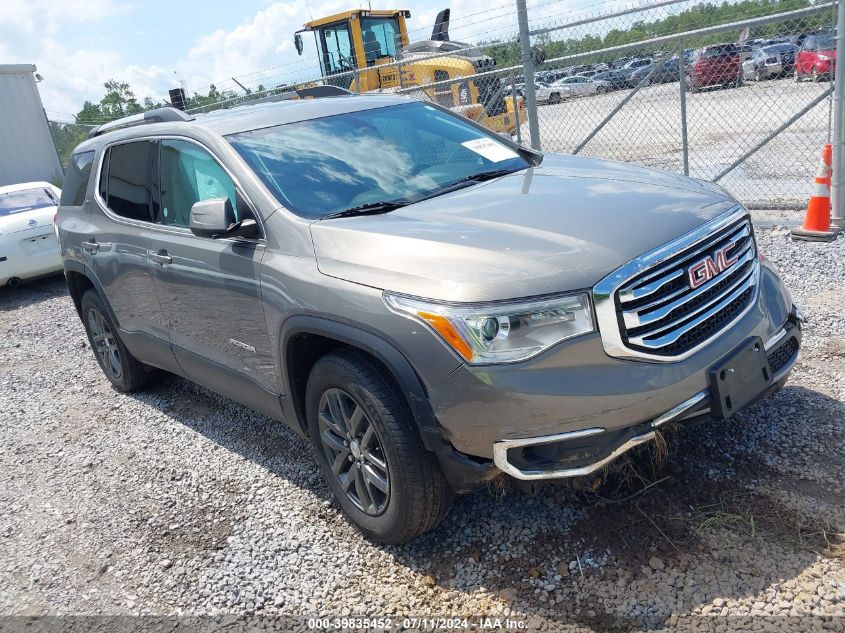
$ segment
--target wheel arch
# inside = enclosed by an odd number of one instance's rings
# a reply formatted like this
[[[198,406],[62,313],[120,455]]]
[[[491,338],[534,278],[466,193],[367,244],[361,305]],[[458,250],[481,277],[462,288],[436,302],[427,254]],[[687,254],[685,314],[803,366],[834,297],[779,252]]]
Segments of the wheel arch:
[[[87,290],[94,289],[99,295],[113,322],[119,326],[119,321],[113,311],[106,297],[104,290],[91,270],[83,264],[75,261],[66,261],[64,265],[65,278],[69,293],[74,303],[78,315],[82,318],[81,304],[83,296]]]
[[[392,377],[400,389],[409,407],[425,447],[429,450],[439,452],[450,446],[442,437],[422,381],[408,360],[394,345],[376,334],[353,325],[320,317],[303,315],[290,317],[283,324],[281,336],[281,361],[284,371],[288,404],[287,417],[296,430],[305,433],[307,425],[304,404],[308,374],[318,359],[338,348],[351,348],[365,353],[380,363]]]

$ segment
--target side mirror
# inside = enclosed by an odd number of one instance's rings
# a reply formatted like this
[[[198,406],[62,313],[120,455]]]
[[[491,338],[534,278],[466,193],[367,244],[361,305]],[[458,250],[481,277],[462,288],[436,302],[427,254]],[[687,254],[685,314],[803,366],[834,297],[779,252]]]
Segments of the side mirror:
[[[235,222],[235,214],[229,198],[214,198],[197,202],[191,207],[190,218],[190,229],[196,235],[202,237],[212,237],[226,232]]]
[[[304,47],[302,38],[300,33],[295,33],[294,40],[295,46],[297,53],[301,56],[303,52]]]
[[[236,222],[234,212],[230,200],[226,198],[215,198],[195,203],[191,208],[190,221],[190,230],[197,236],[215,239],[222,238],[237,237],[258,238],[260,234],[257,222],[249,218]]]

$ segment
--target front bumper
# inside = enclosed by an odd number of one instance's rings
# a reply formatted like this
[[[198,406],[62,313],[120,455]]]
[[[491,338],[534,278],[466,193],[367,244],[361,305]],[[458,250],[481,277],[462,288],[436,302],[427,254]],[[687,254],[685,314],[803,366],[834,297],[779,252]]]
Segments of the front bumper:
[[[667,423],[705,417],[718,418],[711,408],[713,394],[709,388],[695,394],[652,420],[612,433],[600,427],[568,432],[555,435],[496,442],[493,446],[494,463],[499,470],[521,480],[535,480],[582,477],[599,470],[633,448],[656,439],[658,429]],[[801,338],[800,326],[797,318],[792,318],[781,331],[764,344],[765,350],[773,375],[770,388],[751,394],[749,400],[757,400],[780,388],[786,380],[798,356]]]
[[[461,366],[438,384],[429,387],[429,399],[444,438],[457,452],[480,464],[484,463],[523,478],[575,477],[591,473],[636,445],[653,439],[655,428],[670,421],[709,415],[709,370],[750,337],[758,337],[767,344],[767,354],[779,353],[786,341],[794,340],[796,347],[785,361],[779,360],[774,386],[783,382],[794,361],[801,336],[791,298],[772,267],[764,262],[760,267],[759,289],[749,311],[707,346],[683,361],[667,363],[628,360],[607,356],[599,335],[589,335],[568,341],[531,361],[510,365],[478,367]]]

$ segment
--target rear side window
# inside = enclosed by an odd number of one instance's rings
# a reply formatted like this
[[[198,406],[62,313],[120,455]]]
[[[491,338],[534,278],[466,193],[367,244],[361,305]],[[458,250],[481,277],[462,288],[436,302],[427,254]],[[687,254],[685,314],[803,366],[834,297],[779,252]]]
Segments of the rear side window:
[[[41,188],[34,188],[4,193],[0,193],[0,217],[16,214],[47,207],[55,206],[57,203],[51,191]]]
[[[94,150],[91,150],[72,155],[68,168],[65,174],[60,203],[63,206],[78,206],[82,205],[84,201],[95,153]]]
[[[151,141],[138,141],[111,146],[104,158],[100,186],[100,193],[110,210],[117,215],[130,219],[153,222],[152,199],[152,171],[150,162],[154,145]]]

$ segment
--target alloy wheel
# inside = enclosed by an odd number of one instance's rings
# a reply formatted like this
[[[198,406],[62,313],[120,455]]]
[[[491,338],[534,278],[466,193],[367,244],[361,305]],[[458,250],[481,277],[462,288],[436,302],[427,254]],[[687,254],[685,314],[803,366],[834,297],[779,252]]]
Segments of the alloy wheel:
[[[358,509],[371,516],[378,516],[387,508],[390,496],[390,475],[384,451],[377,430],[362,406],[348,393],[341,389],[333,388],[324,391],[319,403],[319,433],[324,455],[337,481],[349,499]]]
[[[106,319],[98,309],[90,308],[88,314],[88,321],[95,352],[100,358],[103,369],[111,375],[114,379],[118,380],[122,377],[123,371],[122,360],[115,336],[112,332]]]

